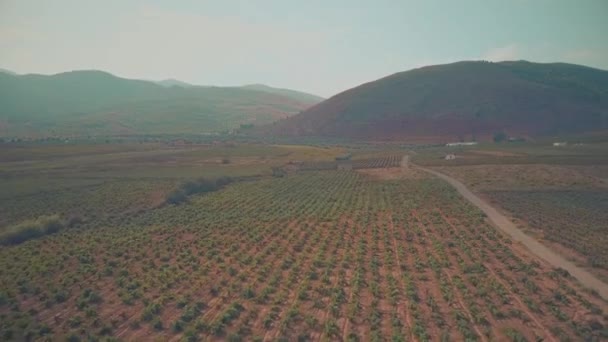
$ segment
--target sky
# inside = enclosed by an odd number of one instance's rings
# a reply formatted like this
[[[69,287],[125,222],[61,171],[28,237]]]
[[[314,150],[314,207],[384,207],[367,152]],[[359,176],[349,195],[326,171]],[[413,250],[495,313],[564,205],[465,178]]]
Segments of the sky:
[[[249,0],[171,0],[0,0],[0,67],[20,73],[52,74],[71,70],[96,69],[107,71],[122,77],[155,80],[174,78],[194,84],[228,86],[258,83],[304,91],[327,97],[353,87],[397,72],[428,65],[467,60],[484,60],[495,61],[524,59],[539,62],[570,62],[608,70],[608,0],[443,0],[439,1],[375,0]]]

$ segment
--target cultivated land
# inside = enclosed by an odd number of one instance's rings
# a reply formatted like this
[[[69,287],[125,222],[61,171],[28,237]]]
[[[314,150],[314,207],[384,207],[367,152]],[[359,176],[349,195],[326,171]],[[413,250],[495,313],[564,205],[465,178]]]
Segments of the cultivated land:
[[[335,157],[350,151],[345,148],[249,144],[198,145],[177,147],[158,144],[101,145],[11,145],[0,148],[2,197],[0,213],[2,232],[30,220],[55,214],[72,221],[56,233],[0,247],[0,331],[2,340],[46,339],[93,340],[321,340],[402,341],[445,340],[517,341],[602,340],[608,339],[608,304],[561,269],[550,265],[494,227],[482,212],[459,195],[448,183],[407,165],[406,151],[415,163],[432,165],[447,173],[460,168],[485,166],[481,161],[519,158],[517,165],[539,167],[535,160],[577,160],[563,169],[581,174],[581,189],[604,191],[594,175],[603,167],[579,161],[601,160],[600,145],[575,155],[532,146],[518,150],[481,146],[477,157],[455,159],[456,167],[438,159],[443,149],[416,149],[413,153],[394,146],[371,146],[355,149],[351,171],[337,171]],[[234,181],[211,192],[190,195],[179,205],[166,204],[167,195],[185,181],[199,178],[218,179],[230,175]],[[511,179],[509,171],[500,178],[470,188],[485,195],[484,187],[499,192],[502,178],[507,189],[529,191],[537,181]],[[308,171],[290,172],[274,178],[272,168],[296,163]],[[571,180],[563,180],[553,190],[574,187]],[[456,155],[475,153],[463,148]]]
[[[445,180],[457,189],[460,194],[485,213],[492,222],[499,228],[507,233],[511,238],[527,247],[530,251],[555,267],[562,268],[571,274],[585,286],[597,292],[603,299],[608,299],[608,285],[604,283],[585,270],[573,264],[557,253],[542,245],[533,237],[528,236],[515,226],[510,220],[495,209],[488,203],[473,193],[460,182],[453,178],[439,172],[428,169],[422,169]],[[583,236],[577,236],[577,240],[583,240]]]
[[[606,214],[608,206],[607,160],[608,146],[604,143],[594,143],[563,147],[553,147],[546,143],[518,145],[484,145],[467,148],[434,148],[418,154],[415,159],[420,164],[429,166],[436,170],[463,182],[467,187],[508,214],[519,227],[571,261],[583,266],[604,280],[608,280],[606,248],[608,229]],[[457,159],[450,161],[443,160],[439,157],[450,152],[456,153]]]

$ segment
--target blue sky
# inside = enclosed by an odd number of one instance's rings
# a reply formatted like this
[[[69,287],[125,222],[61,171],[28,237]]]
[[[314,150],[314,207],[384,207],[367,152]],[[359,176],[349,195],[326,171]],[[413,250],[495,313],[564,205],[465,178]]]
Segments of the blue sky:
[[[397,72],[425,65],[479,59],[495,61],[521,59],[543,62],[563,61],[608,69],[608,0],[560,0],[398,1],[388,0],[364,1],[300,0],[214,1],[61,0],[47,1],[21,0],[0,0],[0,67],[23,73],[52,73],[81,69],[102,69],[124,77],[147,79],[175,78],[196,84],[215,85],[236,85],[260,83],[312,92],[324,96],[329,96],[357,85]]]

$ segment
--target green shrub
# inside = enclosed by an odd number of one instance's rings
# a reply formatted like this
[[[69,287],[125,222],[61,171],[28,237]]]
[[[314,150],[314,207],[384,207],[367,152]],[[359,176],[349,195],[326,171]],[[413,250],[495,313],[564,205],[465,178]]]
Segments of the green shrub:
[[[33,220],[28,220],[4,230],[0,235],[0,244],[7,245],[12,245],[21,243],[31,239],[40,237],[46,235],[52,234],[57,232],[65,227],[64,223],[58,215],[41,216],[40,218]]]
[[[496,132],[493,136],[493,138],[494,142],[499,143],[504,141],[507,140],[507,136],[505,132],[501,131],[500,132]]]
[[[195,194],[212,192],[216,191],[233,182],[232,177],[221,177],[214,180],[203,178],[196,180],[184,182],[166,196],[165,200],[166,204],[179,204],[187,201],[188,197]]]
[[[172,328],[175,333],[179,333],[179,332],[183,331],[184,327],[184,322],[180,320],[177,320],[173,323]]]
[[[152,325],[154,329],[159,331],[164,329],[162,321],[157,317],[152,321]]]

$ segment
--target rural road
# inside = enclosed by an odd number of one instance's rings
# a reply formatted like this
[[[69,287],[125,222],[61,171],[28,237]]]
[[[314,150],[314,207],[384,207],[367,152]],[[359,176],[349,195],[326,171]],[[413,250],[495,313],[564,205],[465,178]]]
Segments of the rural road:
[[[608,284],[603,282],[587,271],[564,258],[543,245],[533,238],[527,235],[513,224],[510,220],[485,201],[466,188],[466,186],[457,180],[442,173],[418,166],[415,166],[419,169],[434,175],[446,181],[454,187],[465,198],[484,212],[493,223],[500,229],[510,235],[512,239],[521,243],[533,253],[555,267],[560,267],[566,270],[584,286],[597,291],[603,299],[608,300]]]

